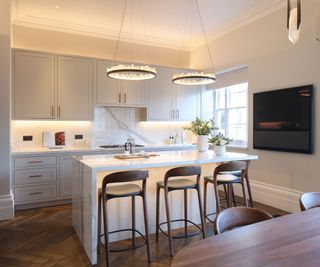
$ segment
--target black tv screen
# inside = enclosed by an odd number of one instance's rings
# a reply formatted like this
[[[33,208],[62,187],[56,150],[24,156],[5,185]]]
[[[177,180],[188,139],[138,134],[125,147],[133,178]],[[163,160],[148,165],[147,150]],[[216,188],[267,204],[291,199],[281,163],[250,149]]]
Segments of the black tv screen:
[[[256,93],[254,95],[254,116],[253,139],[253,148],[258,149],[304,153],[312,154],[313,150],[313,85],[307,85],[292,88]]]

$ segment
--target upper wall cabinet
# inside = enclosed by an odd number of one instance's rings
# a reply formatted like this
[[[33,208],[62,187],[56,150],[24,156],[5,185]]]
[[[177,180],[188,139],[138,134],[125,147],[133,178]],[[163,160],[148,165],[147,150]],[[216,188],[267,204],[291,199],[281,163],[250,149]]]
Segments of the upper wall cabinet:
[[[145,107],[146,103],[145,99],[146,89],[148,82],[146,81],[121,81],[107,77],[106,73],[106,69],[112,65],[112,63],[108,61],[102,60],[96,60],[96,97],[95,101],[96,105],[105,106],[117,106],[140,107]]]
[[[13,97],[13,119],[50,119],[73,120],[91,120],[93,116],[92,108],[93,78],[92,59],[77,57],[56,56],[51,54],[16,50],[14,52],[14,76],[13,80],[14,84]]]
[[[57,82],[58,118],[64,120],[76,120],[80,119],[89,120],[92,118],[92,96],[93,80],[92,59],[75,57],[58,56],[58,73]]]
[[[14,51],[13,70],[14,70],[13,81],[13,115],[15,119],[54,119],[55,91],[55,59],[54,55],[43,53],[36,53],[20,51]]]
[[[172,76],[174,72],[173,69],[157,67],[157,77],[149,82],[149,91],[147,119],[152,120],[159,121],[163,120],[186,121],[194,120],[198,116],[200,116],[201,105],[201,86],[186,86],[176,85],[172,83]]]

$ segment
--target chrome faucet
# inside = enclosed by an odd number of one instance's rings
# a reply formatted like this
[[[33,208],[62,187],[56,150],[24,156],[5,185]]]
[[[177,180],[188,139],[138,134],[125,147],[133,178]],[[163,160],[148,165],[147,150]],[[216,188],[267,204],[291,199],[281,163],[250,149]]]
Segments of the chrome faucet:
[[[130,154],[133,154],[135,149],[135,141],[133,137],[129,136],[129,139],[128,137],[127,141],[124,146],[125,151],[129,151]]]

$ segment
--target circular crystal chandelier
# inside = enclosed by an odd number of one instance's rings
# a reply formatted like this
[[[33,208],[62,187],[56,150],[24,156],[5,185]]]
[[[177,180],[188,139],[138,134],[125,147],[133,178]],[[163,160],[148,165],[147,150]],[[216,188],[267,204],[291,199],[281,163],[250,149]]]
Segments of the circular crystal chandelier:
[[[207,36],[206,36],[204,24],[202,19],[199,7],[198,2],[197,0],[191,0],[191,5],[193,5],[193,1],[195,1],[198,15],[201,23],[201,27],[205,42],[210,61],[213,71],[212,73],[207,73],[199,71],[190,71],[183,73],[178,73],[172,76],[172,82],[179,85],[188,85],[192,86],[197,85],[205,85],[213,83],[216,81],[216,77],[214,73],[214,66],[211,53],[208,44]]]
[[[146,80],[151,79],[156,77],[156,69],[151,67],[147,65],[124,64],[118,64],[120,65],[113,66],[109,68],[108,67],[106,72],[108,77],[115,79],[124,80]]]
[[[201,72],[190,72],[186,73],[182,73],[174,75],[172,79],[173,83],[181,85],[205,85],[210,84],[216,81],[216,78],[214,74]]]
[[[156,77],[156,69],[147,65],[130,63],[128,64],[120,63],[120,64],[112,66],[112,67],[106,69],[106,75],[111,78],[115,79],[124,80],[129,80],[133,81],[146,80],[151,79]],[[119,45],[125,17],[126,12],[128,4],[128,0],[125,1],[124,9],[122,15],[122,17],[120,29],[118,36],[116,47],[114,55],[114,60],[115,60],[119,49]],[[141,15],[143,19],[143,14],[141,14]],[[131,38],[131,43],[132,41],[132,36]],[[146,36],[146,31],[145,34]],[[132,5],[132,1],[131,4]],[[132,6],[131,7],[132,10]]]

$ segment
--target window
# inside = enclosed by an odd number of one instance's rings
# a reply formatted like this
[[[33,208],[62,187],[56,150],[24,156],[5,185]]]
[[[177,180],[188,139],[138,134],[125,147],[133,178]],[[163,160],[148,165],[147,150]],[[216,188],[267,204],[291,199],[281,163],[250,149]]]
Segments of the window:
[[[239,146],[247,146],[247,124],[248,126],[247,117],[247,105],[248,83],[242,83],[234,85],[214,90],[213,96],[214,100],[214,113],[215,123],[218,128],[219,126],[219,131],[228,137],[233,139],[232,145]]]

